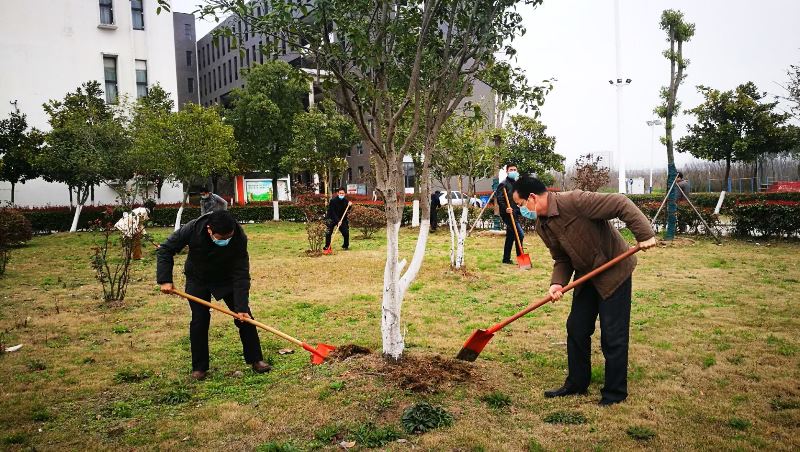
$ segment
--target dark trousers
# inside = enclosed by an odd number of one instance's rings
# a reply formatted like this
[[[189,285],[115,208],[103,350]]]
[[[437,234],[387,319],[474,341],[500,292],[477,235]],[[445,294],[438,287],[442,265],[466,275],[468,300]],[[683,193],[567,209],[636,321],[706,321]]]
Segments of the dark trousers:
[[[435,232],[438,226],[438,221],[437,210],[433,208],[432,208],[430,212],[430,222],[431,230]]]
[[[506,226],[506,233],[503,257],[503,261],[509,261],[510,259],[512,246],[516,247],[516,255],[518,256],[522,253],[518,244],[517,244],[513,226],[512,226],[510,217],[507,214],[503,219]],[[520,239],[520,243],[524,241],[524,233],[519,223],[515,218],[515,222]]]
[[[189,327],[192,358],[192,365],[193,371],[207,371],[209,367],[209,355],[208,334],[210,323],[210,309],[198,303],[189,301],[192,317]],[[233,320],[238,329],[243,349],[243,355],[246,363],[251,364],[263,360],[259,337],[255,326],[238,320]],[[235,311],[234,304],[233,292],[231,287],[212,288],[200,282],[187,280],[185,291],[189,294],[210,302],[213,293],[216,299],[222,299],[231,311]],[[252,318],[252,314],[248,308],[248,313]]]
[[[343,223],[339,228],[339,232],[340,231],[344,239],[343,248],[349,248],[349,226],[347,223]],[[325,243],[325,249],[329,248],[331,244],[332,235],[335,228],[337,224],[333,224],[328,226],[328,230],[326,234]]]
[[[583,391],[589,386],[591,375],[591,337],[594,332],[596,320],[599,313],[601,333],[601,347],[605,360],[605,384],[601,391],[602,398],[614,401],[624,400],[627,396],[627,374],[632,281],[630,277],[608,298],[603,301],[591,281],[576,289],[567,323],[568,374],[566,385],[579,391]]]

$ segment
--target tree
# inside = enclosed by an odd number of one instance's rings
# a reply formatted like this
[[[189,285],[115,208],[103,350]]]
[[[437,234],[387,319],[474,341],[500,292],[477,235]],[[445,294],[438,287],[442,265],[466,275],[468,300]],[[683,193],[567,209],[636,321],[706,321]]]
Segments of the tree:
[[[190,185],[193,181],[206,180],[213,174],[230,174],[236,169],[233,160],[236,144],[232,127],[224,123],[217,108],[206,108],[193,103],[187,103],[182,110],[168,115],[164,117],[160,144],[169,162],[169,176],[182,183],[184,192],[176,218],[175,230],[180,228],[183,209],[188,199]]]
[[[510,161],[516,164],[521,174],[535,174],[540,177],[551,170],[563,171],[565,157],[553,151],[557,140],[553,137],[546,134],[546,126],[535,118],[522,115],[513,115],[504,131],[504,139],[506,150],[505,157]]]
[[[309,95],[310,79],[303,73],[292,68],[288,63],[281,61],[270,61],[256,66],[245,73],[245,88],[232,91],[233,108],[226,113],[226,121],[233,126],[234,134],[239,147],[236,153],[237,164],[241,169],[249,171],[266,171],[272,178],[273,194],[278,195],[277,180],[288,171],[284,159],[293,143],[293,125],[295,116],[305,111],[302,100]]]
[[[34,163],[39,150],[44,140],[44,135],[33,127],[29,132],[26,115],[18,112],[12,112],[9,117],[0,121],[0,179],[11,183],[11,194],[10,201],[13,206],[15,202],[15,184],[40,176]]]
[[[662,87],[661,92],[663,103],[653,110],[658,116],[665,119],[665,136],[664,141],[667,149],[668,169],[668,175],[667,186],[671,188],[678,173],[674,162],[674,146],[672,134],[673,128],[673,119],[680,109],[680,104],[677,100],[678,88],[685,78],[684,71],[690,61],[683,58],[683,44],[693,37],[695,30],[695,25],[684,21],[683,13],[675,10],[664,10],[660,22],[660,28],[666,32],[670,47],[662,53],[670,62],[670,78],[668,87]],[[674,239],[677,217],[677,189],[668,193],[669,199],[667,207],[667,227],[664,238],[670,240]]]
[[[581,190],[595,192],[600,188],[609,183],[609,168],[600,166],[601,158],[590,153],[585,155],[581,155],[576,161],[575,166],[575,175],[572,179],[576,186],[576,188]]]
[[[129,143],[123,125],[123,121],[111,105],[106,104],[103,93],[97,80],[83,83],[75,92],[68,93],[63,100],[51,100],[42,106],[49,116],[50,132],[46,133],[45,145],[37,160],[45,180],[65,183],[71,189],[76,191],[78,205],[73,220],[71,231],[75,232],[81,210],[89,196],[91,188],[113,178],[114,169],[118,166]]]
[[[786,124],[790,117],[789,113],[775,113],[778,102],[764,102],[767,93],[760,93],[752,81],[738,86],[735,90],[725,92],[699,85],[698,90],[704,97],[704,102],[696,107],[685,112],[695,115],[697,123],[688,126],[688,134],[677,142],[678,152],[688,152],[696,158],[714,161],[726,161],[725,180],[729,180],[731,162],[753,162],[766,153],[784,153],[793,148],[792,131]]]
[[[400,359],[404,348],[400,317],[403,298],[419,271],[424,257],[429,228],[430,161],[441,126],[469,94],[473,85],[479,79],[496,88],[500,79],[505,84],[525,85],[533,108],[542,100],[547,89],[527,86],[524,78],[506,77],[510,73],[518,73],[497,56],[513,57],[516,52],[512,45],[513,38],[523,33],[522,16],[515,8],[518,0],[402,0],[388,1],[366,0],[302,0],[295,2],[269,0],[266,14],[257,15],[253,4],[238,0],[206,0],[200,11],[202,16],[218,17],[231,12],[249,23],[253,30],[275,40],[286,39],[289,45],[329,74],[324,87],[337,92],[335,99],[354,121],[372,156],[377,190],[385,201],[387,246],[382,305],[383,354],[394,361]],[[403,158],[418,135],[424,137],[421,159],[420,190],[422,220],[414,253],[410,263],[400,259],[398,243],[404,196]],[[408,113],[410,117],[408,133],[398,144],[398,126]],[[526,4],[537,6],[542,0],[525,0]],[[158,0],[162,8],[169,2]]]
[[[331,190],[335,175],[340,175],[347,167],[346,157],[351,149],[359,140],[359,135],[350,117],[340,114],[334,102],[329,99],[325,99],[320,108],[313,106],[306,112],[296,114],[292,128],[293,141],[288,153],[284,156],[282,166],[296,170],[306,170],[324,177],[324,192],[326,196]]]
[[[489,133],[486,129],[486,121],[484,116],[468,116],[456,115],[449,118],[442,127],[437,146],[432,155],[431,167],[432,175],[449,191],[453,190],[452,182],[455,178],[459,191],[466,194],[466,200],[472,199],[474,193],[475,181],[490,174],[494,168],[493,162],[496,150],[491,144]],[[463,201],[460,220],[456,221],[454,209],[452,202],[447,203],[448,221],[451,236],[450,259],[452,268],[459,271],[464,265],[469,202]]]
[[[148,89],[148,93],[137,100],[136,104],[132,108],[130,130],[132,143],[130,155],[130,177],[135,178],[137,187],[141,187],[143,198],[149,197],[149,184],[154,186],[156,197],[160,198],[160,194],[163,184],[170,173],[170,159],[164,146],[164,127],[174,108],[174,102],[166,91],[157,83]]]

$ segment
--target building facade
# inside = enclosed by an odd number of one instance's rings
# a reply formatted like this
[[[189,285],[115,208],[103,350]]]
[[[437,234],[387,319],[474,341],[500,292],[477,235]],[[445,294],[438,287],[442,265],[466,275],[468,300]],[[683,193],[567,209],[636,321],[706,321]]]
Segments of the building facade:
[[[0,72],[0,117],[15,109],[27,115],[29,125],[45,131],[49,129],[48,118],[41,105],[52,99],[61,99],[83,83],[95,80],[101,83],[108,103],[115,103],[123,97],[133,100],[146,93],[156,82],[175,99],[178,94],[173,17],[168,13],[157,14],[155,2],[140,0],[35,0],[15,1],[5,0],[0,13],[0,57],[4,70]],[[70,205],[70,196],[67,186],[37,179],[16,186],[16,203],[21,206]],[[97,186],[94,190],[93,202],[97,204],[114,203],[117,197],[109,187]],[[181,185],[165,184],[162,194],[162,202],[175,202],[180,200]],[[0,181],[0,203],[10,199],[10,184]]]
[[[180,109],[188,102],[200,104],[199,90],[196,41],[195,24],[194,14],[174,12],[173,17],[173,24],[177,93],[176,105]]]

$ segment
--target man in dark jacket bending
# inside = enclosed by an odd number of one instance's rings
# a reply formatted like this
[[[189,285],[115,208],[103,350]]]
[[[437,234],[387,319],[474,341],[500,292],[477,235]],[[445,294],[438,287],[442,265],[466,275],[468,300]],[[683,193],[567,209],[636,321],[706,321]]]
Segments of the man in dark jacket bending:
[[[157,262],[157,281],[163,293],[173,293],[173,277],[174,255],[180,252],[184,247],[189,246],[184,272],[186,276],[186,293],[211,302],[212,294],[216,300],[222,299],[230,309],[244,318],[253,318],[248,305],[250,284],[249,261],[246,234],[228,211],[216,211],[191,221],[170,236],[159,248]],[[200,380],[204,379],[209,367],[209,356],[208,333],[210,322],[210,309],[189,300],[192,317],[190,324],[190,336],[193,372],[191,377]],[[245,361],[250,364],[255,372],[262,373],[270,370],[270,366],[264,362],[257,330],[253,325],[236,319],[234,323],[239,330]]]
[[[328,229],[326,234],[325,249],[329,249],[331,245],[332,233],[341,219],[341,225],[339,229],[344,239],[343,248],[346,251],[349,247],[349,223],[345,211],[350,203],[346,198],[344,188],[337,189],[337,195],[332,198],[329,203],[326,218]]]
[[[656,245],[656,241],[649,221],[630,199],[620,194],[601,194],[577,190],[559,193],[548,192],[544,184],[536,178],[524,177],[515,184],[514,202],[521,207],[523,216],[532,210],[537,216],[535,229],[550,251],[554,262],[549,292],[555,301],[561,298],[563,289],[574,275],[578,278],[628,250],[629,246],[617,229],[608,220],[616,218],[622,220],[634,235],[640,247],[646,249]],[[627,398],[627,372],[632,283],[631,278],[637,261],[634,255],[575,289],[567,325],[568,377],[561,388],[545,392],[545,397],[557,397],[586,393],[591,378],[591,337],[594,333],[596,320],[599,314],[601,333],[601,347],[605,360],[605,383],[601,391],[600,406],[613,405]]]

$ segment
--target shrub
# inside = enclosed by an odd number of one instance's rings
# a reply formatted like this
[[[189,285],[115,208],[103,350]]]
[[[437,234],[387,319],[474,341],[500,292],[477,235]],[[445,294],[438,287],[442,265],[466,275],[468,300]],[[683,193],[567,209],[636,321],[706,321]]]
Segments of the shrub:
[[[453,421],[453,416],[441,407],[431,405],[427,402],[421,402],[410,407],[404,411],[401,419],[403,427],[407,433],[423,433],[437,428],[450,426]]]
[[[311,253],[317,254],[321,252],[324,246],[325,241],[325,237],[327,233],[327,225],[322,221],[311,221],[306,224],[306,231]]]
[[[124,300],[130,279],[132,258],[136,242],[141,238],[141,232],[128,236],[119,232],[112,223],[113,215],[113,210],[108,207],[103,218],[92,223],[92,230],[100,232],[100,239],[92,249],[91,265],[95,272],[96,279],[100,282],[103,290],[103,299],[107,302]],[[119,253],[113,253],[115,248],[119,249]],[[108,255],[111,249],[113,255]]]
[[[753,203],[739,203],[732,210],[732,218],[735,225],[735,232],[742,236],[753,236],[762,235],[766,237],[792,237],[800,234],[800,202],[788,201],[761,201]]]
[[[27,219],[23,213],[16,209],[0,208],[0,246],[17,246],[32,239],[32,227],[31,222]]]
[[[365,206],[355,205],[350,208],[348,215],[350,225],[360,230],[363,238],[370,238],[377,231],[386,225],[386,220],[385,213],[379,209]]]

